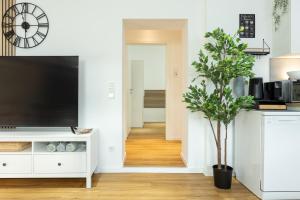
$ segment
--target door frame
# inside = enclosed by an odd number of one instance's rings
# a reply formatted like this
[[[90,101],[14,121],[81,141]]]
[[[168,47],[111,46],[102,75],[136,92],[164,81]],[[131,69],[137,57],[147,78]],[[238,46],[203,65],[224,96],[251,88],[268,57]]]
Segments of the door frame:
[[[181,32],[181,41],[180,55],[182,55],[182,64],[178,68],[181,74],[177,74],[178,72],[170,68],[170,62],[169,64],[166,58],[166,85],[168,81],[168,74],[175,73],[176,78],[180,80],[180,85],[182,93],[186,89],[187,85],[187,68],[188,64],[187,59],[187,45],[188,41],[187,36],[187,19],[169,20],[158,20],[160,19],[152,20],[141,20],[143,25],[141,29],[133,28],[132,31],[145,31],[146,34],[144,36],[149,36],[149,38],[141,38],[137,37],[132,39],[132,38],[127,39],[127,32],[128,30],[126,26],[128,22],[132,21],[136,24],[137,19],[124,19],[123,22],[123,116],[123,142],[122,140],[123,148],[123,165],[126,157],[125,144],[129,129],[127,122],[127,110],[126,105],[127,97],[126,92],[128,77],[126,77],[128,65],[128,45],[166,45],[166,57],[170,52],[170,47],[168,51],[169,42],[167,38],[171,35],[166,35],[162,34],[162,39],[158,40],[154,37],[158,37],[156,32],[163,31],[173,31],[166,28],[165,30],[161,27],[153,28],[153,21],[157,21],[159,26],[164,25],[163,27],[166,27],[166,23],[170,23],[174,29],[174,24],[171,23],[179,24],[178,22],[183,24],[176,30]],[[188,130],[187,126],[188,122],[188,113],[185,106],[181,113],[183,117],[182,123],[184,128],[183,133],[181,137],[182,144],[181,149],[181,156],[184,163],[187,168],[188,166]],[[172,100],[167,94],[166,99],[166,127],[170,126],[167,119],[167,107],[170,102],[172,102]],[[149,21],[151,25],[152,30],[147,29],[147,21]],[[152,38],[148,35],[147,34],[149,31],[153,31],[154,33]],[[166,86],[166,95],[168,92],[168,86]]]

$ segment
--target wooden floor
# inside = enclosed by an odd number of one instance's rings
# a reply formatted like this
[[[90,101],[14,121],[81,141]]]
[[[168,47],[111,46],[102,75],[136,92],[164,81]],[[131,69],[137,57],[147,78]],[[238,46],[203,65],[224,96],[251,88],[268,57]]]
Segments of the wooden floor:
[[[158,167],[156,166],[167,167],[184,167],[184,164],[182,160],[180,155],[181,151],[181,141],[165,141],[165,123],[145,123],[144,128],[132,128],[130,133],[126,142],[126,159],[124,165],[131,167],[147,167],[151,166]]]
[[[91,189],[84,189],[85,184],[84,179],[0,179],[0,199],[3,200],[259,200],[241,185],[237,181],[233,181],[233,185],[231,190],[221,190],[214,187],[211,177],[206,177],[201,174],[101,174],[99,175],[94,175],[93,180],[94,187]]]

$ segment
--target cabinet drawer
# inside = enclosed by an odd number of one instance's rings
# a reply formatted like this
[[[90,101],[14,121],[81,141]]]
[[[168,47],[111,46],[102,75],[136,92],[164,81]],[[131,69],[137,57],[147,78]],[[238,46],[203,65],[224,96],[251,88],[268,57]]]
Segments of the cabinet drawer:
[[[32,173],[32,156],[30,155],[0,155],[0,173],[17,174],[23,174]]]
[[[35,155],[34,158],[34,172],[37,173],[82,173],[86,172],[86,154],[84,153],[80,153],[76,154],[58,155],[57,154],[51,155]]]

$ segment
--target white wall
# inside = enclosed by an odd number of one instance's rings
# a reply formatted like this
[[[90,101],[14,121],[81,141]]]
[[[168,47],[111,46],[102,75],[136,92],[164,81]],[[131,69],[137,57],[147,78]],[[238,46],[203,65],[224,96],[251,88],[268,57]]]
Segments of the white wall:
[[[188,0],[184,1],[180,0],[141,0],[109,0],[30,0],[43,8],[49,17],[50,29],[48,36],[44,42],[36,48],[23,50],[18,48],[17,55],[80,55],[80,77],[79,122],[80,126],[89,127],[93,127],[99,130],[100,135],[99,140],[99,164],[98,171],[116,171],[122,169],[123,156],[122,141],[122,56],[123,51],[122,46],[123,33],[122,20],[128,18],[180,19],[178,18],[188,19],[188,25],[189,29],[188,38],[188,59],[189,63],[196,59],[200,45],[203,44],[203,37],[205,30],[205,0]],[[188,165],[189,169],[195,169],[201,171],[203,164],[203,151],[200,146],[203,142],[201,123],[192,118],[189,122],[190,125],[199,128],[189,130],[188,140],[189,148],[193,151],[188,151]],[[115,86],[115,98],[111,99],[107,98],[108,86],[111,81]]]
[[[188,19],[188,63],[197,59],[197,54],[204,41],[204,31],[219,27],[223,27],[226,31],[233,32],[238,29],[239,13],[256,13],[256,39],[247,39],[251,47],[260,47],[263,37],[271,46],[272,33],[271,12],[272,6],[269,0],[262,1],[258,0],[207,0],[207,6],[205,0],[126,0],[75,0],[30,0],[43,8],[48,15],[50,23],[49,35],[41,45],[32,49],[17,49],[17,55],[80,55],[80,81],[79,120],[80,126],[91,127],[98,129],[100,134],[99,143],[99,164],[98,171],[117,171],[122,169],[123,156],[122,141],[122,47],[122,20],[127,18]],[[188,143],[186,160],[190,170],[202,172],[207,170],[209,165],[213,163],[215,157],[213,145],[206,141],[211,140],[207,121],[199,114],[189,114],[188,129]],[[268,80],[269,69],[268,64],[269,56],[258,59],[254,68],[256,73]],[[116,94],[115,99],[107,99],[108,86],[112,81],[115,85]],[[194,71],[189,66],[189,79],[194,78]]]
[[[275,57],[288,55],[293,54],[300,54],[300,41],[299,37],[300,31],[299,23],[300,15],[299,11],[300,7],[300,1],[298,0],[290,0],[289,3],[289,9],[287,13],[281,15],[280,22],[280,24],[278,30],[273,29],[273,41],[274,51],[273,56]]]
[[[294,54],[300,54],[300,38],[299,40],[300,30],[299,24],[300,14],[299,10],[300,8],[300,1],[298,0],[290,0],[291,12],[290,16],[291,22],[291,52]]]
[[[275,28],[273,24],[272,32],[273,31],[272,35],[273,47],[273,56],[275,57],[285,55],[290,53],[291,51],[291,6],[289,3],[289,9],[287,13],[282,15],[281,17],[280,24],[277,30],[275,32]]]
[[[144,122],[165,122],[166,120],[166,109],[164,108],[144,108],[143,112]]]
[[[226,32],[234,34],[238,30],[239,26],[239,14],[256,14],[256,38],[252,39],[243,39],[242,41],[249,43],[248,47],[257,48],[262,48],[262,39],[265,39],[271,48],[272,52],[272,0],[250,0],[222,0],[224,1],[216,0],[207,0],[207,30],[210,31],[215,28],[219,27],[223,28]],[[269,81],[269,60],[271,57],[271,55],[256,58],[256,62],[253,69],[257,77],[263,77],[264,81]],[[207,127],[206,135],[209,139],[206,145],[206,153],[207,173],[210,173],[210,165],[215,163],[215,153],[214,142],[211,136],[211,131],[209,127]],[[232,135],[233,134],[229,134],[229,146],[231,146],[228,151],[228,160],[231,165],[233,162],[233,141]],[[232,127],[230,127],[231,133],[232,133]]]
[[[299,71],[300,69],[300,58],[298,57],[299,58],[293,57],[295,58],[287,57],[279,57],[275,58],[272,58],[270,62],[270,81],[287,80],[289,79],[287,72],[292,71]]]
[[[165,45],[128,45],[128,51],[129,73],[131,73],[131,66],[130,64],[132,60],[144,60],[144,90],[166,90],[166,80],[165,82],[166,76],[166,49]],[[165,108],[143,108],[143,118],[144,122],[165,122]],[[129,87],[131,85],[129,82]]]
[[[144,89],[147,90],[165,90],[166,86],[165,85],[165,80],[166,58],[166,52],[165,45],[128,45],[128,59],[129,63],[133,60],[143,60],[144,62]]]

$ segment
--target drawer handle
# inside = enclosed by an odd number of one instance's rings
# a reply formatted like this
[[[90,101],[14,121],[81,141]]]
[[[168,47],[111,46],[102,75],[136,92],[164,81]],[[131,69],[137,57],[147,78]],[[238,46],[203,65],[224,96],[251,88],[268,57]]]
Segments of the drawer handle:
[[[5,167],[7,166],[7,163],[3,163],[2,166]]]
[[[63,165],[59,162],[58,165],[59,166]]]

